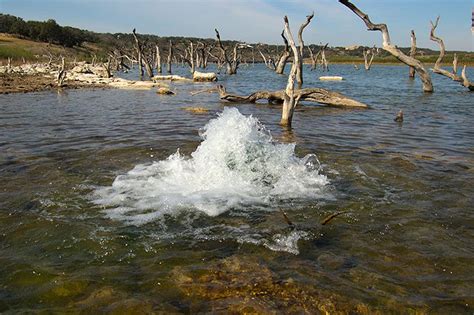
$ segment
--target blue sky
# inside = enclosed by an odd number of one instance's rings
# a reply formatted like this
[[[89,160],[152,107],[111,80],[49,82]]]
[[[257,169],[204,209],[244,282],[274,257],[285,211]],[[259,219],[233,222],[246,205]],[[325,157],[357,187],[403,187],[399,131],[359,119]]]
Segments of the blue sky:
[[[288,14],[290,23],[295,33],[307,14],[314,10],[315,17],[304,33],[305,42],[309,44],[314,43],[329,42],[330,46],[345,46],[357,44],[381,46],[381,33],[367,31],[362,21],[336,0],[97,0],[0,0],[0,12],[16,15],[28,20],[44,20],[52,18],[62,25],[68,25],[100,32],[129,32],[135,27],[139,33],[146,33],[164,36],[172,35],[179,36],[214,37],[214,27],[219,28],[222,38],[240,40],[251,43],[261,42],[280,43],[280,33],[283,26],[283,15]],[[429,40],[430,21],[441,15],[440,24],[436,33],[443,38],[448,50],[462,50],[473,51],[473,36],[471,32],[471,12],[473,5],[472,0],[353,0],[355,4],[369,15],[374,23],[384,22],[388,25],[393,43],[399,46],[410,46],[410,30],[414,29],[417,35],[419,47],[437,48],[436,44]]]

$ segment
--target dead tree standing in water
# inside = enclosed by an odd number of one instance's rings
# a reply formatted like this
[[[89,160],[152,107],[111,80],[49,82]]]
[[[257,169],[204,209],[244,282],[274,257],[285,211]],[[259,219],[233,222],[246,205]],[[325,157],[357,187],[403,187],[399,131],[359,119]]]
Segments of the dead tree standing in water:
[[[220,48],[222,56],[227,66],[227,74],[229,75],[233,75],[237,73],[237,70],[240,63],[240,56],[238,56],[239,43],[235,44],[233,51],[233,58],[234,59],[230,60],[227,54],[227,52],[223,45],[221,41],[220,35],[217,29],[215,29],[218,47]]]
[[[372,65],[373,61],[374,58],[377,53],[377,49],[375,47],[372,49],[363,49],[364,62],[365,70],[368,71],[369,71]],[[370,54],[370,58],[369,60],[369,56]]]
[[[290,56],[291,55],[289,46],[288,41],[284,35],[285,31],[283,30],[281,34],[282,37],[285,44],[285,47],[280,57],[276,66],[275,72],[278,74],[283,74],[286,66],[287,61]]]
[[[410,57],[414,59],[416,55],[416,36],[414,30],[412,30],[411,33],[411,42]],[[415,68],[412,66],[410,66],[409,69],[409,78],[414,79],[415,77]]]
[[[326,58],[326,49],[328,45],[328,42],[326,45],[321,48],[321,62],[322,70],[327,72],[329,71],[328,62]]]
[[[134,28],[132,32],[135,42],[135,47],[137,54],[138,66],[139,68],[140,78],[142,78],[144,74],[143,68],[142,55],[142,48],[139,41],[138,37],[136,35],[136,29]]]
[[[148,76],[150,79],[154,76],[153,71],[152,62],[153,64],[153,54],[151,53],[147,55],[144,53],[147,42],[145,40],[145,43],[141,43],[136,33],[136,29],[133,29],[132,33],[135,41],[135,46],[137,53],[138,59],[138,63],[140,74],[140,78],[142,78],[144,73],[143,69],[143,65],[144,66]],[[152,49],[146,49],[149,51]]]
[[[56,77],[58,88],[61,88],[64,84],[65,79],[66,77],[65,62],[65,58],[61,56],[61,66],[59,67],[57,77]]]
[[[298,60],[296,78],[298,85],[300,89],[303,84],[303,65],[304,47],[304,43],[302,35],[305,28],[311,21],[314,16],[314,11],[312,14],[307,16],[305,22],[301,25],[298,33],[299,49],[299,56]],[[285,26],[285,33],[286,31],[286,24]],[[287,36],[289,36],[287,32]]]
[[[440,47],[440,54],[435,64],[433,69],[432,69],[434,73],[445,76],[452,79],[452,80],[460,83],[471,91],[474,91],[474,85],[468,81],[465,72],[465,66],[461,77],[457,75],[457,57],[456,55],[453,61],[453,71],[451,72],[441,68],[442,59],[444,58],[445,54],[445,46],[443,40],[435,35],[435,31],[438,25],[440,17],[438,17],[435,22],[430,21],[431,23],[430,39],[438,43]]]
[[[162,67],[161,56],[160,49],[158,45],[155,46],[156,50],[156,54],[155,61],[156,69],[157,73],[162,73]]]
[[[275,62],[274,62],[272,57],[270,55],[267,59],[261,50],[257,48],[258,51],[262,57],[263,60],[266,67],[271,70],[274,71],[276,70],[276,67]]]
[[[386,24],[373,24],[370,19],[368,15],[361,11],[353,4],[348,0],[339,0],[339,2],[347,7],[360,18],[364,21],[369,31],[381,31],[383,39],[383,43],[382,48],[398,59],[400,61],[410,66],[413,66],[419,75],[420,79],[422,80],[424,92],[433,92],[433,86],[430,74],[426,70],[424,66],[420,61],[406,55],[394,45],[391,42],[389,33],[388,28]]]
[[[167,63],[167,73],[170,74],[172,73],[172,69],[171,67],[173,55],[173,51],[172,42],[170,39],[169,44],[168,50]]]

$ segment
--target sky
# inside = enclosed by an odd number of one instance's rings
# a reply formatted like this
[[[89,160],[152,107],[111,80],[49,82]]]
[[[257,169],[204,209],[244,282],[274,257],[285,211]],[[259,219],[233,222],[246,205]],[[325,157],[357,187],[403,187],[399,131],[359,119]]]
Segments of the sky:
[[[306,28],[303,36],[306,44],[314,44],[327,43],[331,46],[347,46],[352,45],[381,46],[382,41],[380,32],[367,31],[364,23],[347,8],[335,0],[0,0],[0,12],[21,17],[26,20],[41,20],[54,19],[62,26],[72,26],[97,32],[124,33],[136,28],[138,33],[165,36],[186,36],[206,38],[215,38],[214,28],[218,28],[222,39],[232,39],[250,43],[266,43],[277,44],[281,43],[280,33],[283,28],[283,16],[288,15],[294,36],[307,15],[314,11],[315,16],[310,25]],[[473,51],[474,37],[471,31],[471,14],[473,6],[473,0],[353,0],[352,2],[369,15],[373,23],[387,23],[393,44],[402,47],[410,47],[410,30],[416,30],[418,47],[438,49],[437,44],[429,40],[430,21],[441,15],[440,23],[436,34],[444,39],[447,50]]]

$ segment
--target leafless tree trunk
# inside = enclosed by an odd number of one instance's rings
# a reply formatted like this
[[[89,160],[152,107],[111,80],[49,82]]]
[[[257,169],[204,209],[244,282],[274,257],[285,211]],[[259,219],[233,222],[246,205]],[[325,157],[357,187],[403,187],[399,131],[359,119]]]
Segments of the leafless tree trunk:
[[[311,66],[311,71],[315,70],[317,65],[317,60],[316,60],[313,52],[310,46],[308,46],[309,54],[310,52]]]
[[[454,53],[453,62],[453,73],[456,74],[457,74],[458,61],[458,57],[456,53]]]
[[[137,54],[138,64],[140,76],[140,78],[142,78],[144,74],[143,68],[142,53],[142,48],[139,41],[137,36],[136,35],[136,29],[134,28],[132,32],[135,42],[135,46]]]
[[[156,69],[157,73],[162,73],[162,69],[161,56],[160,49],[158,45],[155,46],[156,50],[156,59],[155,57]]]
[[[411,42],[410,57],[414,59],[415,59],[416,53],[416,36],[414,30],[412,30],[411,33]],[[412,66],[410,66],[409,69],[409,78],[415,79],[415,68]]]
[[[64,81],[66,77],[65,64],[65,58],[63,57],[61,57],[61,65],[59,69],[58,68],[58,73],[56,78],[57,84],[59,88],[63,86],[64,85]]]
[[[466,66],[465,64],[462,70],[461,76],[463,80],[463,86],[464,86],[470,90],[470,91],[474,91],[474,84],[471,83],[468,79],[466,75]]]
[[[188,64],[190,68],[190,72],[193,73],[195,72],[195,66],[197,62],[195,60],[196,56],[197,56],[194,51],[194,44],[191,42],[190,41],[189,48],[185,48],[185,56],[181,55],[181,58]]]
[[[297,67],[296,79],[299,87],[303,86],[303,65],[304,47],[304,43],[302,35],[305,28],[311,21],[314,16],[314,11],[312,14],[307,16],[305,22],[301,25],[298,33],[299,49],[299,55]],[[286,32],[286,27],[285,30]],[[287,35],[288,37],[288,32]]]
[[[368,15],[361,11],[353,4],[348,0],[339,0],[339,2],[347,7],[359,17],[363,20],[367,27],[371,31],[379,31],[382,33],[383,41],[383,49],[390,53],[400,61],[410,66],[413,66],[419,75],[420,79],[422,80],[424,92],[433,92],[433,86],[430,74],[426,70],[424,66],[420,61],[410,57],[406,55],[394,45],[391,42],[389,33],[388,28],[386,24],[373,24],[370,19]]]
[[[238,52],[239,44],[235,44],[233,51],[233,58],[231,61],[229,58],[226,50],[223,46],[222,42],[221,41],[220,35],[217,29],[215,29],[218,46],[220,49],[224,60],[227,65],[227,74],[232,75],[236,74],[237,72],[238,67],[240,63],[240,57],[238,56]]]
[[[106,78],[110,78],[112,77],[111,66],[111,61],[109,57],[107,60],[107,62],[103,63],[103,66],[105,70],[106,74]]]
[[[261,55],[265,65],[266,65],[266,67],[273,71],[277,70],[276,69],[276,67],[275,63],[271,57],[270,57],[267,59],[260,49],[257,49],[260,54]]]
[[[12,63],[11,65],[12,59],[11,57],[8,57],[7,62],[7,68],[6,73],[10,73],[12,69]]]
[[[302,50],[298,51],[295,43],[289,26],[289,22],[287,16],[285,16],[284,19],[285,28],[284,29],[290,45],[293,52],[293,62],[288,79],[287,85],[283,95],[283,99],[282,114],[280,122],[281,125],[291,128],[293,114],[300,97],[295,97],[294,90],[295,92],[295,79],[298,74],[298,69],[300,69],[299,76],[300,74],[300,86],[302,83],[302,60],[299,58],[302,57]],[[302,42],[302,32],[305,26],[308,25],[313,15],[307,17],[307,21],[300,27],[299,37],[300,35],[300,48],[304,45]]]
[[[438,16],[435,22],[430,21],[431,25],[430,35],[430,39],[438,43],[440,47],[440,54],[435,64],[433,69],[432,69],[434,73],[445,76],[452,79],[454,81],[459,82],[468,89],[472,91],[472,84],[468,81],[464,71],[464,76],[457,76],[457,55],[453,61],[453,73],[441,68],[442,61],[445,55],[445,48],[444,41],[439,37],[435,36],[435,31],[438,25],[440,17]]]
[[[172,73],[172,68],[171,68],[173,53],[172,42],[170,39],[169,44],[168,54],[167,61],[167,73],[170,74]]]
[[[328,44],[326,44],[326,45],[322,47],[321,52],[321,60],[322,70],[327,72],[328,70],[329,72],[328,62],[326,58],[326,54],[325,54]]]
[[[290,50],[288,42],[284,34],[285,31],[283,30],[281,34],[282,37],[285,44],[285,46],[284,50],[281,55],[277,64],[275,71],[278,74],[283,74],[289,57],[290,57]]]
[[[375,47],[373,49],[369,49],[367,50],[364,48],[363,52],[365,68],[368,72],[370,69],[377,51]],[[369,55],[371,56],[369,61]]]

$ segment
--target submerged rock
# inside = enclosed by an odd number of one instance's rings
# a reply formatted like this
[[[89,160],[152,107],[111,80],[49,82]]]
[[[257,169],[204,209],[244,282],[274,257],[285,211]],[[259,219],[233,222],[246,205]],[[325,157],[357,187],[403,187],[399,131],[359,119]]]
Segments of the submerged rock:
[[[192,268],[188,270],[182,267],[174,268],[171,278],[175,280],[178,287],[186,297],[190,312],[213,312],[225,309],[227,312],[268,314],[279,313],[287,313],[310,314],[316,313],[331,314],[364,313],[369,314],[375,311],[370,306],[350,298],[341,296],[307,284],[298,282],[291,278],[281,279],[266,266],[253,257],[243,257],[231,256],[200,269]]]

